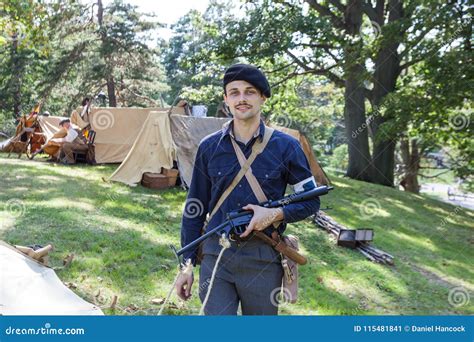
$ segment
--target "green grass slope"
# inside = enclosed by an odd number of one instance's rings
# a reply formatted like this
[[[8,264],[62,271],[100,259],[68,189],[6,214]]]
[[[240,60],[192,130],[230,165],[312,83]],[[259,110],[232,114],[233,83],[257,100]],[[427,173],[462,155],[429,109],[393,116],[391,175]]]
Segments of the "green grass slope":
[[[150,300],[165,298],[176,273],[176,260],[167,245],[178,245],[181,215],[186,193],[178,188],[161,191],[154,191],[141,187],[132,188],[122,185],[102,181],[102,177],[108,177],[117,166],[66,166],[0,156],[0,239],[12,244],[43,244],[52,243],[55,247],[51,260],[52,267],[61,267],[64,256],[73,252],[76,257],[69,267],[56,271],[64,283],[72,283],[77,294],[106,308],[115,294],[119,298],[117,309],[104,309],[107,314],[154,315],[160,308]],[[300,268],[300,294],[297,304],[282,304],[281,313],[304,315],[310,314],[339,315],[380,314],[427,315],[473,314],[474,270],[472,266],[474,235],[474,212],[421,196],[410,194],[384,187],[332,176],[335,190],[322,198],[322,208],[333,207],[327,213],[339,222],[352,228],[373,228],[375,232],[374,245],[395,256],[395,266],[389,266],[372,263],[355,251],[336,246],[333,239],[325,232],[315,227],[309,220],[289,225],[289,231],[299,236],[304,254],[309,257],[309,263]],[[200,305],[195,284],[192,299],[184,304],[173,295],[167,314],[197,314]]]

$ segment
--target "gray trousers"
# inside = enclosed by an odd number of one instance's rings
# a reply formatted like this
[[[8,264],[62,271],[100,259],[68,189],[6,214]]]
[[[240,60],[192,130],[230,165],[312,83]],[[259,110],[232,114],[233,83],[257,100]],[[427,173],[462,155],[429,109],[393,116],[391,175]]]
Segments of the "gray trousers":
[[[226,250],[218,265],[216,276],[204,311],[206,315],[236,315],[240,302],[243,315],[278,315],[277,297],[281,286],[283,273],[280,256],[272,247],[255,238],[246,242],[242,242],[239,246],[233,241],[230,248]],[[221,248],[214,248],[215,253],[204,253],[200,268],[199,287],[199,295],[202,303],[206,295],[213,269],[217,259],[217,253]]]

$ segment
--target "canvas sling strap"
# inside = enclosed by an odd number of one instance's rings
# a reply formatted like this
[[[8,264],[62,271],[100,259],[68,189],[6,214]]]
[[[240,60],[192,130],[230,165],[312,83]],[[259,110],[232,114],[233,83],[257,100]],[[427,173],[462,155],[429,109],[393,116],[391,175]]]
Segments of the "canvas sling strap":
[[[206,228],[208,223],[224,202],[237,185],[247,172],[254,161],[259,154],[264,150],[270,139],[273,132],[273,130],[265,130],[263,138],[261,141],[257,140],[252,147],[252,152],[248,159],[242,164],[241,163],[241,168],[231,183],[228,187],[222,194],[207,219],[204,225],[203,230]]]
[[[305,265],[307,261],[305,257],[300,254],[295,250],[287,245],[279,235],[276,230],[272,232],[272,238],[268,237],[265,233],[258,231],[254,231],[253,234],[274,248],[280,253],[301,265]],[[262,189],[258,181],[252,172],[251,168],[249,166],[246,171],[245,176],[254,194],[259,202],[266,202],[268,199]],[[238,159],[239,163],[242,167],[245,166],[248,160],[243,153],[233,138],[231,138],[232,144]],[[273,129],[265,126],[265,134],[269,131],[273,134]],[[276,222],[272,225],[277,228],[281,222]]]

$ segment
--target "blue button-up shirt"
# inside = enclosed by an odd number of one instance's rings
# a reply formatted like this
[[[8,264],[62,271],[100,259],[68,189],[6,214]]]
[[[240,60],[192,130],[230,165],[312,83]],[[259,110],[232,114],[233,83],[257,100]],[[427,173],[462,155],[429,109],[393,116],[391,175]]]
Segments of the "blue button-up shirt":
[[[207,214],[211,212],[222,194],[235,177],[241,168],[231,142],[233,138],[233,121],[228,126],[204,138],[199,145],[195,160],[192,178],[182,219],[181,236],[181,243],[183,247],[200,236]],[[317,185],[310,170],[309,164],[300,144],[296,139],[282,132],[275,130],[264,151],[256,157],[251,166],[252,171],[263,191],[269,200],[277,200],[284,196],[287,184],[293,185],[295,191],[308,190]],[[248,204],[259,204],[246,178],[244,176],[208,223],[207,230],[214,228],[225,220],[228,212],[238,209]],[[286,223],[297,222],[319,211],[320,202],[317,198],[309,201],[288,204],[283,207],[284,223],[278,227],[281,233],[285,229]],[[250,141],[246,144],[236,141],[247,159],[250,155],[253,145],[257,139],[263,139],[265,126],[262,120],[258,129]],[[190,259],[195,263],[197,249],[183,254],[184,260]]]

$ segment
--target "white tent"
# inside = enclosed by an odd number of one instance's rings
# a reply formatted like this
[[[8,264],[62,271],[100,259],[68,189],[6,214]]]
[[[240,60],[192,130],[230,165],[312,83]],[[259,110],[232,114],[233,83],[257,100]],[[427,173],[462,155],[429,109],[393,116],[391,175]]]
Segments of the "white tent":
[[[92,304],[85,301],[64,285],[58,277],[52,268],[45,266],[33,259],[18,251],[18,250],[4,242],[0,241],[0,315],[103,315],[101,309]]]
[[[120,182],[133,186],[141,181],[142,176],[145,172],[160,173],[162,167],[170,170],[173,166],[173,162],[176,158],[176,150],[171,136],[170,121],[169,116],[167,112],[161,112],[154,111],[150,112],[125,159],[119,167],[109,179]]]

